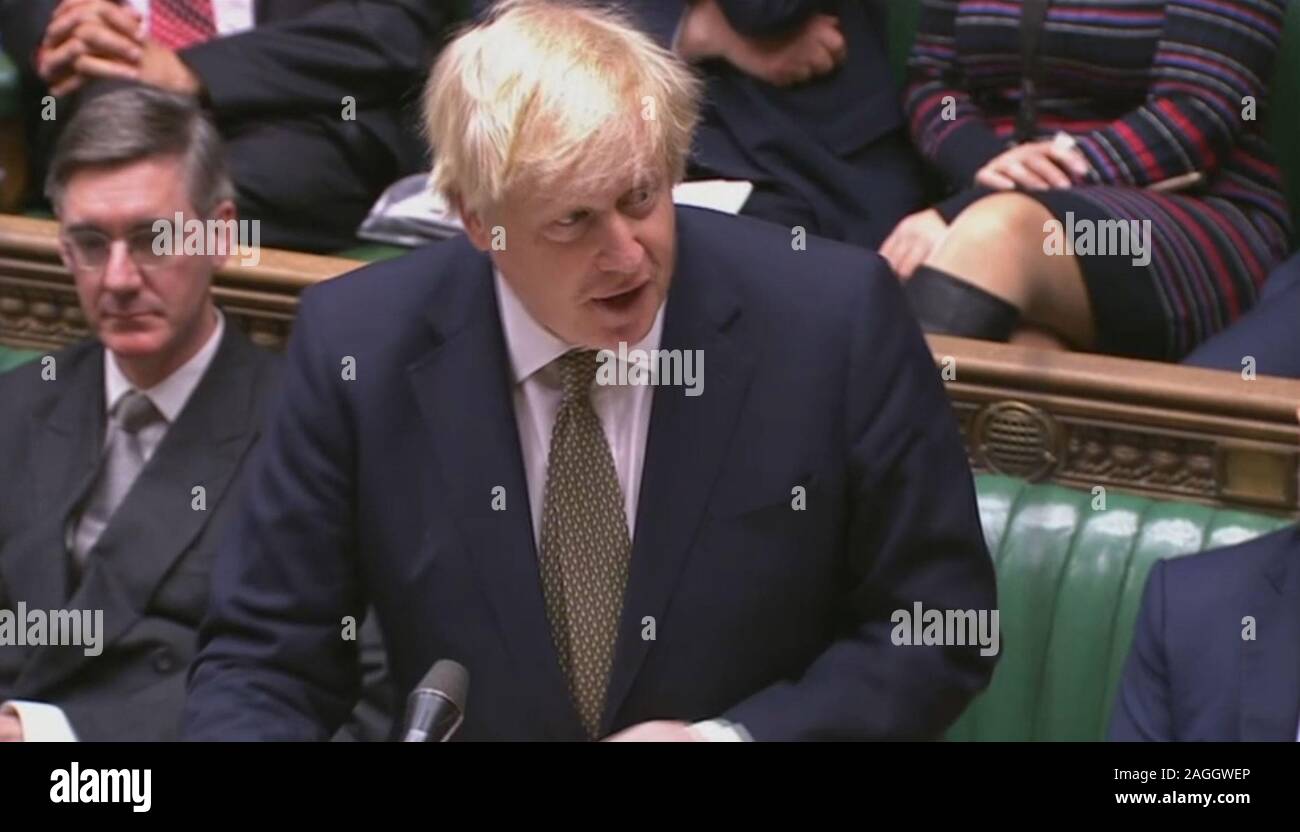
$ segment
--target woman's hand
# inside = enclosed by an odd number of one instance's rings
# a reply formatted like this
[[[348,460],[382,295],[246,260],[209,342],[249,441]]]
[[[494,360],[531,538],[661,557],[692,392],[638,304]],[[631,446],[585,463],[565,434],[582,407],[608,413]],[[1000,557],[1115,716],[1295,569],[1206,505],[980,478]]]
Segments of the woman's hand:
[[[1081,179],[1089,173],[1090,167],[1084,155],[1078,150],[1054,140],[1044,140],[1022,144],[1008,150],[993,159],[977,172],[974,183],[998,190],[1013,190],[1019,187],[1029,190],[1044,190],[1054,188],[1070,188],[1074,183],[1073,177]]]
[[[927,259],[947,231],[947,223],[935,209],[928,209],[903,218],[880,247],[880,253],[888,262],[902,280],[909,279],[916,268]]]

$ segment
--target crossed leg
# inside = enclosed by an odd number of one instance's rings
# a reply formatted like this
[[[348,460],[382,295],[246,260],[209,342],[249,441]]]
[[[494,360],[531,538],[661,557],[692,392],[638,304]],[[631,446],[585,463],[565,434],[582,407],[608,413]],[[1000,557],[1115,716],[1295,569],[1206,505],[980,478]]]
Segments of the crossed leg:
[[[972,204],[954,220],[940,242],[924,264],[967,282],[1015,306],[1021,312],[1020,327],[1012,336],[1012,342],[1044,347],[1087,349],[1096,342],[1095,322],[1079,262],[1073,255],[1045,253],[1045,224],[1054,219],[1052,212],[1035,200],[1023,194],[1009,192],[988,196]]]

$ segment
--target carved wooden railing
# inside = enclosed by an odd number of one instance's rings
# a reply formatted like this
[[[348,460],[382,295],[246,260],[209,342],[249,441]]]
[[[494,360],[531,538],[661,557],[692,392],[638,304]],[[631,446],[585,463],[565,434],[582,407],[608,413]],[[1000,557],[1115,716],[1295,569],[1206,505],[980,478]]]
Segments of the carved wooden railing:
[[[1101,486],[1216,505],[1241,505],[1300,515],[1296,470],[1300,464],[1299,381],[1265,377],[1247,379],[1242,374],[1086,354],[1051,352],[955,338],[931,337],[931,345],[959,419],[974,468],[1089,488]]]
[[[990,343],[933,336],[931,344],[961,424],[974,468],[1089,488],[1104,486],[1153,496],[1300,515],[1296,468],[1300,465],[1299,381],[1266,378],[1248,379],[1236,374],[1094,355],[1046,352]],[[54,349],[87,334],[70,275],[59,260],[54,222],[13,216],[0,217],[0,345],[39,350]],[[257,266],[232,265],[218,273],[213,292],[224,311],[262,345],[279,349],[287,338],[301,288],[360,266],[355,260],[264,250]]]

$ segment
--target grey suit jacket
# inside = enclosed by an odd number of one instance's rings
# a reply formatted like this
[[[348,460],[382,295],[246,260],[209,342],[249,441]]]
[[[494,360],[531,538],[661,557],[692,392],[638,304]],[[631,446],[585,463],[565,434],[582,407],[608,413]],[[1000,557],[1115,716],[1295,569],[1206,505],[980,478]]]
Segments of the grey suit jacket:
[[[103,383],[104,349],[91,340],[52,354],[54,378],[41,360],[0,376],[0,609],[33,611],[102,610],[101,654],[88,656],[82,646],[0,644],[0,699],[32,699],[60,705],[82,740],[175,740],[185,694],[185,672],[195,653],[198,625],[208,606],[209,575],[217,541],[238,502],[243,464],[258,440],[265,412],[273,400],[278,372],[277,356],[253,346],[236,326],[228,325],[212,364],[91,553],[80,581],[72,580],[63,529],[92,485],[105,430]]]

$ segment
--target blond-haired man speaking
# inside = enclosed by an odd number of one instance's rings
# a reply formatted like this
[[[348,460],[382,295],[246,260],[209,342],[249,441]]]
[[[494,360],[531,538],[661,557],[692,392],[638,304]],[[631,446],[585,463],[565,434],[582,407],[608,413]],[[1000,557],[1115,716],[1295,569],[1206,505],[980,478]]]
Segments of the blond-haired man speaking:
[[[318,286],[304,295],[289,352],[285,395],[255,467],[241,519],[221,555],[201,655],[191,672],[186,734],[195,739],[322,739],[345,716],[358,688],[354,652],[339,623],[373,603],[386,638],[396,688],[409,691],[437,659],[456,659],[471,675],[461,739],[766,739],[938,736],[987,680],[993,660],[972,644],[896,644],[891,619],[898,610],[990,610],[995,588],[962,444],[929,352],[886,266],[876,256],[765,223],[672,206],[670,187],[682,175],[700,92],[691,71],[612,11],[525,0],[507,3],[448,45],[435,68],[425,101],[439,187],[460,210],[468,234]]]

